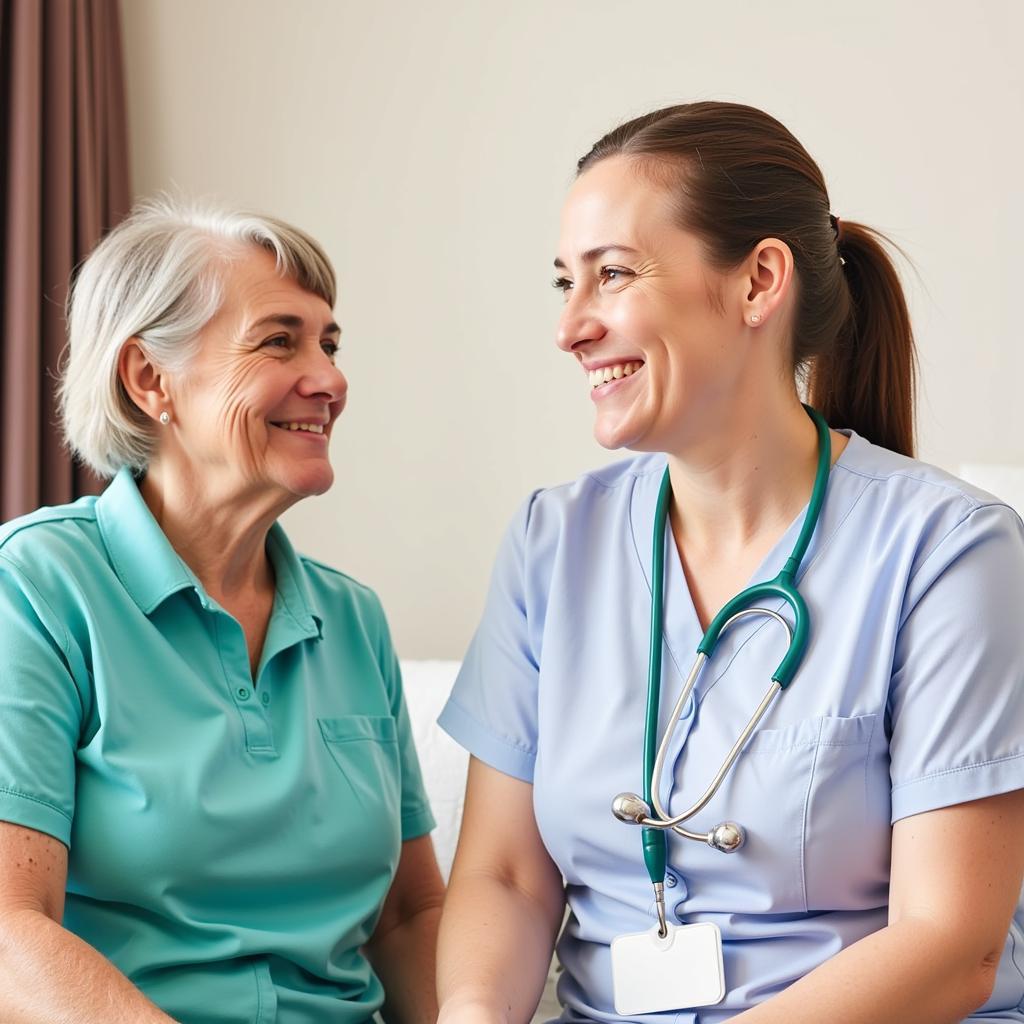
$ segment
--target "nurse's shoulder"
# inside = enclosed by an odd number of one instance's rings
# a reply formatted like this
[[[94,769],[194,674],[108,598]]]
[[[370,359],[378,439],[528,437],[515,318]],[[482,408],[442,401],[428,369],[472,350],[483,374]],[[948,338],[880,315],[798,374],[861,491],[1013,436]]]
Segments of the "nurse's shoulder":
[[[972,524],[995,524],[1010,535],[1020,535],[1024,526],[1019,515],[1002,499],[932,464],[902,455],[872,444],[855,433],[835,468],[846,473],[861,490],[857,503],[857,515],[862,518],[870,518],[885,526],[885,535],[918,545],[921,554],[926,554],[950,534]]]
[[[514,602],[521,602],[539,618],[543,618],[543,609],[556,577],[571,577],[581,560],[592,559],[612,550],[615,545],[631,543],[630,523],[638,491],[651,509],[667,462],[663,453],[635,455],[585,473],[570,482],[534,490],[518,507],[507,527],[497,556],[492,577],[491,603],[503,595]]]
[[[572,481],[534,491],[520,509],[527,532],[552,538],[570,531],[576,537],[581,530],[599,531],[620,526],[622,515],[627,516],[636,488],[658,487],[667,462],[665,456],[660,453],[635,455],[585,473]]]

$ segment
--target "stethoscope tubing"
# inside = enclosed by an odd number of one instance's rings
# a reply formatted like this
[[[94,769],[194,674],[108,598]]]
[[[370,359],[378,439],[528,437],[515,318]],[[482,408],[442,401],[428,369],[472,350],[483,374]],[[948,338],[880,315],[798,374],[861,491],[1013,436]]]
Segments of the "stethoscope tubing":
[[[652,807],[656,814],[640,823],[650,827],[673,830],[684,837],[704,842],[708,840],[706,833],[694,833],[679,826],[701,811],[715,796],[748,740],[782,688],[776,680],[772,681],[757,708],[740,734],[717,773],[700,798],[684,812],[673,816],[668,814],[662,804],[660,793],[663,770],[674,731],[674,723],[678,720],[708,658],[699,652],[678,700],[672,711],[658,750],[652,774]],[[745,609],[735,613],[727,623],[725,628],[741,618],[754,615],[765,615],[779,622],[787,633],[787,646],[792,640],[792,634],[785,619],[775,611],[758,607]]]
[[[728,602],[713,619],[698,645],[697,656],[662,737],[658,742],[662,661],[666,525],[671,498],[671,479],[666,467],[658,494],[653,534],[652,569],[652,595],[647,698],[644,739],[643,797],[647,812],[629,818],[642,826],[642,843],[645,863],[656,893],[661,930],[664,935],[664,882],[667,858],[667,833],[670,829],[683,837],[727,849],[712,840],[721,825],[706,834],[683,828],[681,824],[700,812],[715,796],[744,747],[780,692],[790,684],[804,655],[809,637],[809,616],[805,602],[796,587],[795,578],[817,525],[827,488],[831,459],[831,441],[827,424],[817,410],[804,406],[815,425],[818,437],[818,463],[812,495],[796,545],[780,573],[773,580],[747,588]],[[675,725],[721,635],[740,618],[763,614],[780,623],[787,632],[787,653],[773,675],[771,684],[702,796],[682,814],[670,815],[660,799],[660,784]],[[750,603],[765,598],[780,599],[789,605],[794,617],[793,629],[777,611]],[[729,844],[728,853],[742,844],[742,829],[738,843]],[[738,830],[731,822],[724,825]]]

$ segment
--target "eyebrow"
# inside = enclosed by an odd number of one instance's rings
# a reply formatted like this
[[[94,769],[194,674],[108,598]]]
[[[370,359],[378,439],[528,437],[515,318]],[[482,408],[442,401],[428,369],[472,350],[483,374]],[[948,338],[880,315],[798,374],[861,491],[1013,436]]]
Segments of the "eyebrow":
[[[637,249],[621,244],[616,243],[597,247],[585,251],[580,254],[580,260],[585,263],[592,262],[612,251],[616,251],[632,255],[640,255]],[[567,269],[565,264],[559,257],[554,260],[555,269]]]
[[[293,329],[300,329],[306,325],[303,318],[293,314],[271,314],[253,323],[247,333],[251,333],[264,326],[271,324],[275,324]],[[321,333],[325,335],[330,334],[341,334],[341,329],[339,325],[332,321],[324,327]]]

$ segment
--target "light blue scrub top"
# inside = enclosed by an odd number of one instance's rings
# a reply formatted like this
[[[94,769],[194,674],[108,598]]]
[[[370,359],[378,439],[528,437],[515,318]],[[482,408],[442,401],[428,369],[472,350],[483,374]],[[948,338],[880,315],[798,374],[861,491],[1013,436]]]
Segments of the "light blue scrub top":
[[[266,545],[276,576],[276,596],[255,688],[242,629],[205,591],[160,530],[126,470],[99,497],[34,513],[0,528],[0,818],[49,834],[70,847],[64,926],[98,949],[169,1015],[184,1024],[363,1024],[383,1002],[382,986],[358,948],[371,936],[399,859],[401,843],[433,828],[411,737],[399,672],[380,605],[372,591],[340,573],[295,554],[280,526],[273,526]]]
[[[733,856],[669,834],[668,914],[676,922],[713,921],[722,929],[727,996],[717,1007],[632,1019],[716,1023],[769,998],[833,955],[886,924],[892,822],[937,808],[1024,787],[1024,527],[1011,508],[935,468],[891,453],[853,434],[832,472],[823,512],[802,567],[799,586],[812,614],[808,653],[790,688],[777,700],[713,801],[687,825],[704,829],[730,818],[747,828],[747,844]],[[641,456],[533,495],[514,518],[501,548],[482,620],[440,722],[478,759],[532,785],[536,817],[545,846],[565,878],[571,916],[558,945],[563,1021],[615,1020],[608,944],[619,934],[642,931],[655,923],[651,884],[642,861],[640,829],[615,820],[609,805],[619,791],[640,792],[650,606],[652,526],[665,457]],[[680,810],[700,796],[762,696],[785,650],[784,632],[768,619],[744,619],[724,635],[683,715],[667,760],[663,799],[674,782],[671,807]],[[694,658],[701,633],[679,561],[670,543],[666,566],[662,729]],[[1024,1021],[1024,912],[1019,905],[1007,939],[992,998],[970,1020]],[[801,513],[750,581],[767,581],[780,571],[803,523]]]

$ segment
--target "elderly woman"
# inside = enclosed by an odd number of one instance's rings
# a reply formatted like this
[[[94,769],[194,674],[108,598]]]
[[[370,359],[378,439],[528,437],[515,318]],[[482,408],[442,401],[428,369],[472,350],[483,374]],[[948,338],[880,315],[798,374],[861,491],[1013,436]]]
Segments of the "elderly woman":
[[[102,496],[32,513],[0,530],[0,1019],[6,1021],[147,1024],[166,1021],[313,1024],[368,1021],[380,1007],[389,1022],[434,1019],[434,944],[442,887],[428,833],[432,828],[387,625],[375,594],[346,575],[296,554],[276,519],[293,503],[331,487],[330,435],[346,399],[347,381],[335,363],[340,331],[333,317],[335,274],[319,246],[303,232],[273,219],[165,202],[144,206],[105,239],[81,269],[70,310],[70,356],[61,390],[67,437],[80,458],[113,481]]]

